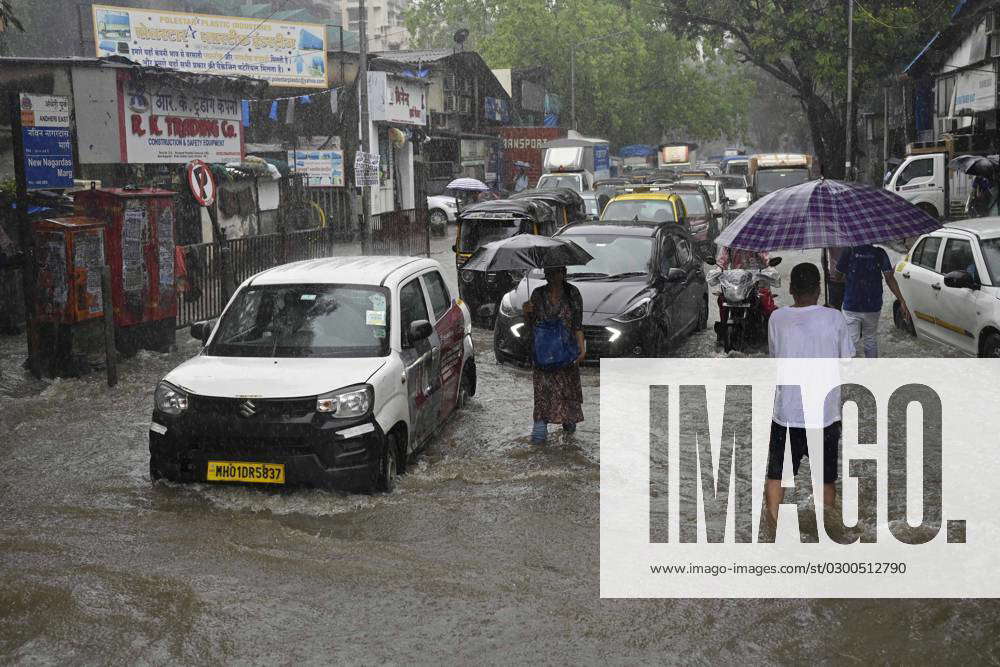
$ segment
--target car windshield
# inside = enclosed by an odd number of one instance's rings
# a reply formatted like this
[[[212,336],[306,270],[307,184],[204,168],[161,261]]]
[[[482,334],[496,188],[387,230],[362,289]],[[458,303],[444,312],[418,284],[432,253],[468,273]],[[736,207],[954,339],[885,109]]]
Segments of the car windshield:
[[[578,192],[582,191],[582,184],[581,175],[577,174],[564,174],[560,175],[548,174],[540,177],[537,186],[538,189],[563,187],[572,189]]]
[[[725,189],[746,189],[746,182],[744,177],[740,176],[720,176],[719,179]]]
[[[575,275],[578,279],[612,277],[630,277],[641,278],[649,274],[653,244],[651,237],[600,235],[567,235],[560,236],[570,239],[590,254],[594,259],[585,265],[568,267],[568,277],[571,281]]]
[[[808,170],[803,168],[794,168],[792,169],[774,169],[758,170],[756,177],[756,188],[759,195],[764,195],[786,187],[792,186],[807,182],[810,179]]]
[[[364,357],[385,356],[388,351],[388,327],[389,323],[388,292],[385,288],[338,285],[311,285],[277,285],[249,286],[241,290],[223,314],[218,331],[206,351],[208,355],[238,357]]]
[[[746,175],[748,172],[748,161],[734,161],[727,164],[727,172],[730,174]]]
[[[686,193],[678,193],[682,199],[688,214],[694,216],[704,215],[708,212],[705,204],[705,200],[701,194],[696,192],[688,192]]]
[[[990,275],[990,281],[992,285],[1000,285],[1000,238],[985,239],[981,241],[981,249],[986,262],[988,271]]]
[[[642,199],[644,200],[618,200],[609,202],[606,206],[601,219],[619,221],[630,221],[634,220],[654,222],[672,222],[676,220],[672,203],[668,200]]]
[[[511,220],[468,220],[463,222],[461,229],[461,237],[458,251],[465,252],[473,252],[483,244],[515,236],[521,229],[521,220],[509,219]]]

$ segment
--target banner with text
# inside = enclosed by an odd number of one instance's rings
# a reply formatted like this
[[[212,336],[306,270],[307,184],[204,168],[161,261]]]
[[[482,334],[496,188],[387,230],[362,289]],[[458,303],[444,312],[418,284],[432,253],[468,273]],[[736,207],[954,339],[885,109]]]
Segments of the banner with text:
[[[222,163],[241,160],[243,155],[243,129],[241,123],[240,101],[234,96],[219,95],[209,92],[195,95],[166,83],[157,83],[154,78],[136,82],[123,73],[118,82],[120,125],[123,134],[121,144],[121,160],[128,163],[186,163],[196,158],[209,163]]]
[[[297,151],[288,151],[288,163],[296,173],[305,175],[307,187],[344,187],[344,163],[343,152],[339,150],[299,150]]]
[[[273,85],[285,87],[327,88],[326,29],[323,25],[274,20],[261,21],[257,19],[92,5],[96,56],[120,55],[146,66],[154,66],[201,74],[241,75],[268,81]]]

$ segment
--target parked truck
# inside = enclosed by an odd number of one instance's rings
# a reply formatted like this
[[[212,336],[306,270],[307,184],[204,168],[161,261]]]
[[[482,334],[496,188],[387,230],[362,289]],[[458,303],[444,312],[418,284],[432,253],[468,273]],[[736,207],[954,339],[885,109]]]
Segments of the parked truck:
[[[502,159],[502,189],[514,191],[519,178],[524,174],[526,185],[535,184],[544,172],[543,156],[547,142],[566,137],[566,129],[552,127],[498,127],[498,134],[501,139]]]
[[[957,219],[965,216],[965,205],[971,190],[973,177],[948,167],[950,160],[958,155],[975,154],[986,155],[987,151],[976,149],[968,138],[960,136],[948,136],[935,142],[912,143],[907,145],[907,155],[891,175],[884,187],[900,196],[939,219]]]
[[[543,160],[544,174],[540,177],[536,187],[540,188],[561,187],[568,187],[580,192],[593,190],[594,181],[610,178],[610,157],[609,142],[602,139],[583,137],[571,130],[567,138],[546,142]]]
[[[748,187],[751,203],[768,194],[782,188],[800,184],[817,178],[815,160],[811,154],[797,154],[775,153],[773,154],[759,154],[751,156],[748,162]]]

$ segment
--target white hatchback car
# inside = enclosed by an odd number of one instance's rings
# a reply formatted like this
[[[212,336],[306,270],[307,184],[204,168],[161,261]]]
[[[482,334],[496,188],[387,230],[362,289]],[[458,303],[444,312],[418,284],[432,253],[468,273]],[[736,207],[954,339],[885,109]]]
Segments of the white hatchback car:
[[[897,280],[912,317],[909,323],[903,321],[898,310],[898,304],[894,304],[894,318],[897,326],[917,335],[952,347],[970,356],[1000,357],[1000,217],[956,221],[918,239],[909,252],[896,266]]]
[[[411,257],[338,257],[297,262],[269,269],[244,281],[217,321],[192,324],[191,333],[205,343],[200,354],[170,371],[156,387],[149,437],[151,477],[178,481],[297,484],[344,490],[390,489],[412,454],[423,448],[442,422],[476,390],[476,374],[469,310],[450,293],[438,261]]]

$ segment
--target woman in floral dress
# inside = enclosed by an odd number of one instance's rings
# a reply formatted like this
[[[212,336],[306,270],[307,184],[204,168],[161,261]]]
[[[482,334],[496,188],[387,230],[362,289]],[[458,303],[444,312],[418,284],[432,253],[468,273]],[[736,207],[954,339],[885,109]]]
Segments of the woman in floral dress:
[[[566,267],[550,267],[545,269],[546,284],[534,289],[529,300],[523,307],[525,322],[532,328],[535,323],[558,317],[577,340],[579,355],[574,363],[556,370],[542,370],[535,368],[533,372],[534,404],[533,418],[534,422],[531,438],[532,444],[545,444],[548,423],[560,423],[567,432],[575,432],[576,424],[584,419],[582,409],[582,391],[579,366],[585,355],[585,344],[582,326],[583,307],[580,292],[576,287],[566,282]]]

